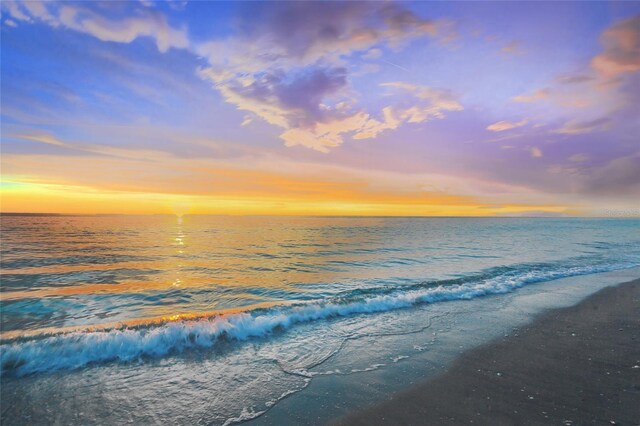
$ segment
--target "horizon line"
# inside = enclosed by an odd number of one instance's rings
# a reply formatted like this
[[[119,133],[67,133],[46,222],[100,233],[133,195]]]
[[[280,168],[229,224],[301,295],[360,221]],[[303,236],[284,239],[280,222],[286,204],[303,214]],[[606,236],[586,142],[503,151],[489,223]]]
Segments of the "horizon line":
[[[41,213],[37,212],[0,212],[0,216],[50,217],[101,217],[124,216],[173,216],[177,217],[192,216],[209,216],[232,217],[312,217],[335,218],[528,218],[551,219],[640,219],[640,216],[626,215],[609,215],[605,216],[587,215],[580,216],[574,215],[506,215],[489,215],[485,216],[467,215],[360,215],[302,214],[236,214],[214,213],[187,213],[183,214],[165,213],[65,213],[45,212]]]

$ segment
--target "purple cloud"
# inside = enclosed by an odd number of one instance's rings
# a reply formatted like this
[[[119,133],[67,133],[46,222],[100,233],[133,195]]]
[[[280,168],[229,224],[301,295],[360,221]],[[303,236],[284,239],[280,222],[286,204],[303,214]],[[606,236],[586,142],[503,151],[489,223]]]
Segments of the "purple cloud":
[[[394,44],[410,37],[426,35],[435,36],[438,32],[439,24],[431,20],[423,18],[397,4],[392,3],[340,2],[283,2],[257,5],[252,4],[245,13],[246,20],[240,24],[248,39],[266,39],[272,44],[279,46],[287,58],[303,61],[314,61],[331,54],[346,55],[366,49],[379,43],[386,44]],[[253,19],[257,14],[261,19],[258,23]]]
[[[422,107],[411,111],[412,118],[393,118],[389,109],[375,115],[384,116],[385,123],[371,118],[369,113],[356,104],[357,95],[348,84],[348,70],[343,64],[353,54],[373,53],[376,58],[382,54],[380,47],[399,48],[403,42],[422,36],[437,37],[442,24],[421,17],[397,4],[377,4],[358,2],[293,2],[251,6],[250,16],[240,23],[241,34],[228,40],[204,43],[197,48],[198,53],[208,60],[209,66],[199,70],[199,75],[210,81],[229,103],[286,130],[281,136],[288,146],[302,145],[321,151],[343,143],[343,134],[356,134],[361,139],[374,137],[383,130],[396,128],[401,122],[420,122],[428,115]],[[253,18],[257,13],[263,18],[257,22]]]

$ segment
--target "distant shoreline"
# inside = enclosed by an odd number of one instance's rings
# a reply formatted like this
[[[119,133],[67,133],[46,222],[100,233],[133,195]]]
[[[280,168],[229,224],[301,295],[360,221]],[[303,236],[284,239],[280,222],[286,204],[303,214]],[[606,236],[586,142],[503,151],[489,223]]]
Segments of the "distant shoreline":
[[[435,378],[392,396],[390,400],[334,420],[335,425],[408,424],[490,424],[636,424],[640,414],[637,402],[640,396],[640,279],[604,289],[572,307],[549,311],[517,335],[501,339],[462,355],[448,371]]]

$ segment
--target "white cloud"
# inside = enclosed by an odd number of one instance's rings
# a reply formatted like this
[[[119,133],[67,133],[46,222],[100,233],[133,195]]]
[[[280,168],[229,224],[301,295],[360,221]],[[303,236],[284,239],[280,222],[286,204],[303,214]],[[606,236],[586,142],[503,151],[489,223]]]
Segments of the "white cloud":
[[[17,2],[13,0],[3,0],[0,4],[3,10],[13,17],[16,21],[31,21],[31,19],[22,6]]]
[[[100,15],[89,8],[79,3],[59,3],[30,0],[19,2],[2,2],[2,8],[10,14],[15,20],[28,22],[41,21],[55,27],[63,27],[93,36],[99,40],[122,43],[129,43],[141,37],[153,38],[160,52],[164,52],[171,48],[187,48],[189,44],[186,29],[174,29],[169,25],[165,16],[159,12],[143,8],[136,18],[110,19]]]
[[[464,108],[450,92],[403,82],[382,83],[382,86],[398,90],[406,97],[408,95],[413,104],[409,106],[404,105],[390,106],[383,108],[381,121],[362,111],[341,118],[319,123],[310,128],[291,128],[284,132],[281,136],[287,146],[300,145],[323,152],[327,152],[332,148],[341,145],[344,141],[344,135],[351,135],[353,139],[358,140],[374,138],[384,131],[396,129],[404,123],[418,123],[435,119],[443,119],[445,111],[458,111]]]
[[[324,123],[318,123],[311,128],[291,128],[287,130],[280,136],[285,142],[285,146],[291,146],[300,145],[322,152],[328,152],[330,148],[336,147],[344,143],[343,134],[347,133],[351,133],[365,127],[370,120],[368,114],[360,112],[344,118]]]
[[[448,90],[436,89],[431,87],[412,84],[404,82],[391,82],[387,83],[382,83],[381,86],[391,88],[400,92],[404,95],[417,100],[418,101],[409,106],[395,108],[394,111],[401,121],[405,121],[411,123],[418,123],[435,118],[439,119],[444,118],[444,111],[460,111],[464,109],[462,105],[454,94]]]

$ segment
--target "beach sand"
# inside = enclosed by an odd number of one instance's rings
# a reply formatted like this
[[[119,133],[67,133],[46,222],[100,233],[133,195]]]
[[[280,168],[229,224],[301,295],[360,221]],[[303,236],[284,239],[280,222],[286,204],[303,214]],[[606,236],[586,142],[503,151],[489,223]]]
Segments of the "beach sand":
[[[640,279],[601,290],[573,307],[548,311],[516,334],[498,340],[464,354],[443,374],[392,396],[389,400],[364,410],[351,413],[332,422],[336,425],[419,424],[546,425],[550,424],[571,425],[597,424],[640,425]]]

